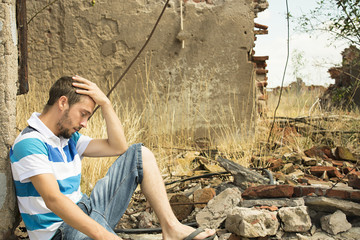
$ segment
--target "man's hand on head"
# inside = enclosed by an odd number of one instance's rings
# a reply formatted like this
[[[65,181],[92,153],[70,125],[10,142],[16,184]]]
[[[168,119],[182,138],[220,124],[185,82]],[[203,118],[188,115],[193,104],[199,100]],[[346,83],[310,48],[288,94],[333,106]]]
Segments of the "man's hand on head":
[[[76,81],[73,82],[73,86],[77,88],[76,91],[77,93],[89,96],[90,97],[94,100],[94,102],[100,106],[111,103],[110,102],[108,98],[95,83],[91,81],[77,75],[76,75],[72,78]]]

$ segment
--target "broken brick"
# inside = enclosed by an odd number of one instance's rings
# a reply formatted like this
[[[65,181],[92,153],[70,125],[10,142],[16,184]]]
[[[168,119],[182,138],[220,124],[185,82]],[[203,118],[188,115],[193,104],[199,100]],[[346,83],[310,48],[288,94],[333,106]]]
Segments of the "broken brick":
[[[325,196],[330,197],[338,198],[343,199],[350,199],[350,192],[348,191],[334,189],[330,189],[326,191]]]
[[[305,151],[304,152],[307,157],[314,158],[320,158],[324,160],[328,160],[330,158],[325,153],[324,151],[328,152],[326,147],[321,147],[315,146]]]
[[[243,193],[242,196],[245,198],[257,198],[262,197],[275,198],[284,197],[288,198],[292,197],[292,196],[294,192],[294,186],[286,185],[262,185],[260,186],[247,188]]]
[[[216,193],[214,188],[203,188],[205,189],[200,189],[195,191],[194,194],[194,203],[201,202],[207,203],[208,202],[215,197]],[[205,204],[195,204],[195,207],[199,208],[203,208],[207,205]]]
[[[324,174],[325,170],[330,178],[333,177],[342,178],[343,176],[337,169],[336,167],[324,166],[314,166],[310,168],[311,175],[312,174],[318,177],[320,177]]]

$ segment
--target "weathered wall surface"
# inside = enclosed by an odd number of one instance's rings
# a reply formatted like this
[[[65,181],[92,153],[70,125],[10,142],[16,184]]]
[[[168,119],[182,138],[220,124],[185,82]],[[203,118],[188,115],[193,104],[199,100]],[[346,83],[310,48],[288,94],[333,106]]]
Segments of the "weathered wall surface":
[[[184,27],[185,49],[177,37],[180,31],[180,0],[171,0],[159,25],[145,52],[139,59],[116,90],[122,97],[122,101],[128,101],[132,98],[136,98],[142,87],[141,80],[148,76],[157,83],[157,93],[168,104],[177,104],[191,99],[187,108],[181,107],[174,114],[175,128],[181,125],[176,122],[185,118],[190,128],[196,129],[198,136],[206,136],[208,129],[215,130],[235,123],[247,130],[251,129],[254,104],[253,64],[248,59],[254,40],[254,13],[253,0],[215,0],[197,3],[189,0],[184,6]],[[106,91],[111,87],[109,83],[117,80],[126,67],[143,45],[162,9],[165,0],[136,0],[132,1],[122,0],[111,0],[85,1],[70,0],[59,1],[33,19],[28,27],[29,47],[29,81],[39,81],[46,85],[63,75],[78,74],[95,81]],[[49,2],[45,0],[28,1],[28,19]],[[141,102],[145,99],[137,99]]]
[[[1,127],[0,130],[0,217],[0,239],[10,239],[10,234],[15,223],[15,219],[18,214],[16,207],[16,201],[13,187],[8,154],[10,147],[16,136],[16,93],[17,91],[16,84],[18,76],[17,71],[18,62],[17,55],[17,40],[15,0],[2,0],[0,3],[0,110],[0,123]]]

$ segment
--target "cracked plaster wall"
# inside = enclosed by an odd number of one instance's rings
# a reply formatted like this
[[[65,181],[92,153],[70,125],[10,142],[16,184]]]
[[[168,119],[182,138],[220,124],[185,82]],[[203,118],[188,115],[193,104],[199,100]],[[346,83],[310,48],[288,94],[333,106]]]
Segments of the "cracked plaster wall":
[[[235,122],[242,129],[252,129],[255,95],[254,91],[253,64],[247,60],[254,43],[253,29],[255,17],[252,0],[212,0],[211,5],[205,2],[195,3],[189,0],[184,6],[184,25],[185,49],[177,38],[180,28],[180,1],[171,0],[157,29],[146,50],[140,57],[124,79],[115,90],[122,97],[121,101],[129,101],[134,97],[140,103],[146,100],[140,96],[147,75],[157,84],[157,91],[149,94],[156,94],[168,104],[179,104],[190,99],[186,107],[179,107],[174,114],[175,118],[173,126],[184,126],[177,122],[186,118],[188,127],[195,129],[199,137],[207,136],[208,130],[215,131]],[[132,1],[120,0],[97,0],[94,5],[90,0],[81,1],[69,0],[67,1],[58,1],[34,18],[28,27],[29,51],[29,81],[37,81],[46,86],[50,86],[52,82],[64,75],[78,74],[97,82],[105,92],[109,90],[113,81],[117,80],[145,42],[163,7],[165,0],[136,0]],[[46,0],[27,1],[28,19],[47,4]],[[42,99],[45,103],[46,91]]]
[[[16,203],[8,155],[10,147],[16,136],[16,93],[17,91],[16,84],[18,76],[17,71],[18,64],[17,59],[17,39],[15,11],[15,0],[2,0],[0,3],[0,110],[0,122],[1,126],[0,133],[0,216],[0,239],[9,239],[13,228],[16,224],[16,218],[18,215],[18,211],[16,207]]]

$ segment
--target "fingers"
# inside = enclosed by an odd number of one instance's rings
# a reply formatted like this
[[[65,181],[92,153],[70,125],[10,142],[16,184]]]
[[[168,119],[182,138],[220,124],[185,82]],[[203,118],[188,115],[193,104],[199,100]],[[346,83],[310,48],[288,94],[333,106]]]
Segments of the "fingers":
[[[77,88],[76,91],[79,94],[87,95],[90,97],[100,106],[104,104],[109,103],[109,99],[106,96],[95,83],[91,81],[77,75],[76,75],[72,78],[76,81],[73,82],[73,86]]]

